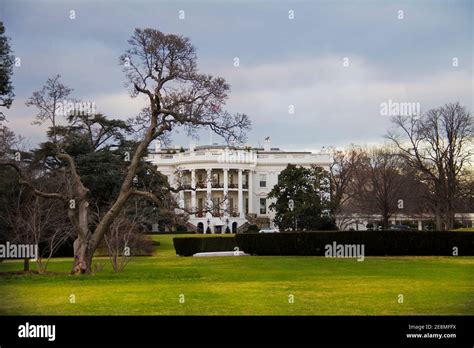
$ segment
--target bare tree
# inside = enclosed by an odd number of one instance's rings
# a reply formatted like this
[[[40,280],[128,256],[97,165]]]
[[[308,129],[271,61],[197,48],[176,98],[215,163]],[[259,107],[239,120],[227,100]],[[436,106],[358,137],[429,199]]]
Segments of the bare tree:
[[[69,236],[64,224],[64,211],[59,208],[56,201],[48,201],[34,195],[25,187],[19,184],[11,177],[11,173],[2,170],[1,174],[2,184],[1,188],[0,231],[0,237],[16,243],[37,245],[39,253],[36,258],[39,273],[44,272],[52,255],[64,242]],[[36,187],[46,188],[43,181],[36,179],[36,175],[30,164],[31,153],[25,151],[26,145],[23,138],[6,127],[1,127],[0,132],[0,157],[4,160],[17,161],[17,167],[21,168],[28,182],[34,182]],[[30,271],[30,259],[24,259],[24,271]],[[19,158],[26,159],[19,162]],[[51,185],[48,189],[54,189]]]
[[[227,140],[243,141],[251,123],[245,114],[232,115],[223,110],[230,88],[223,78],[199,73],[197,69],[197,60],[194,48],[188,38],[170,34],[166,34],[154,29],[136,29],[133,35],[128,42],[130,47],[120,58],[132,96],[144,95],[148,101],[149,116],[142,120],[144,129],[137,145],[132,152],[127,170],[119,192],[110,208],[101,218],[93,230],[90,229],[90,216],[89,191],[82,181],[73,156],[57,147],[56,157],[67,164],[71,189],[66,192],[49,193],[38,190],[23,176],[19,167],[14,163],[5,163],[14,168],[20,177],[20,182],[29,187],[38,196],[62,200],[69,207],[68,214],[78,237],[74,243],[75,260],[72,271],[73,274],[90,273],[93,255],[99,244],[115,219],[120,213],[130,197],[136,196],[148,199],[159,204],[160,200],[153,192],[136,189],[133,184],[133,180],[150,143],[154,140],[179,127],[183,127],[192,135],[202,126],[208,127]],[[57,84],[47,83],[45,93],[39,92],[33,105],[40,109],[39,119],[55,122],[54,98],[58,95],[63,95],[68,91]],[[42,98],[48,94],[48,99]]]
[[[0,219],[10,228],[11,233],[8,237],[12,242],[24,244],[29,244],[38,246],[38,253],[36,256],[36,262],[39,273],[45,273],[50,260],[54,253],[68,240],[73,236],[73,231],[69,223],[65,217],[63,208],[58,201],[46,199],[33,195],[24,187],[20,186],[15,192],[17,193],[15,198],[10,201],[9,209],[1,214]],[[30,271],[29,259],[24,259],[24,271]]]
[[[449,103],[441,107],[429,110],[421,117],[395,117],[391,120],[395,126],[394,130],[389,132],[387,136],[396,146],[407,164],[418,171],[422,180],[429,186],[432,192],[433,209],[436,219],[436,227],[440,230],[444,228],[454,228],[455,201],[459,191],[459,182],[463,171],[472,161],[474,152],[473,143],[474,135],[472,115],[462,106],[458,103]]]
[[[363,213],[372,214],[380,214],[382,217],[382,225],[384,229],[388,228],[390,218],[398,209],[399,201],[404,195],[403,187],[404,179],[402,161],[398,154],[392,149],[385,146],[380,148],[372,148],[366,151],[364,156],[361,159],[361,164],[358,168],[355,174],[355,191],[353,197],[359,208]]]
[[[51,125],[51,129],[53,132],[53,139],[54,143],[57,143],[57,137],[56,133],[58,128],[58,117],[63,115],[58,115],[58,110],[64,110],[65,108],[59,108],[60,103],[64,103],[66,99],[70,95],[73,90],[60,82],[60,76],[59,74],[51,78],[48,78],[44,86],[38,91],[34,92],[30,98],[25,102],[26,106],[33,106],[38,107],[39,111],[33,124],[42,124],[48,121]]]
[[[29,240],[34,244],[39,246],[36,258],[37,267],[39,273],[45,273],[50,260],[56,251],[67,241],[73,237],[73,230],[68,222],[64,217],[63,207],[59,205],[57,201],[45,199],[40,197],[32,197],[31,202],[25,205],[21,211],[16,217],[16,224],[21,228],[15,236],[20,240]]]
[[[139,253],[151,254],[153,249],[153,243],[144,233],[144,228],[140,223],[146,214],[142,214],[140,201],[134,200],[133,202],[129,201],[126,208],[122,210],[118,217],[114,221],[111,225],[108,232],[104,236],[105,243],[114,272],[122,272],[127,264],[133,259],[131,258]]]
[[[33,244],[34,238],[31,233],[25,233],[22,217],[24,213],[24,205],[25,197],[28,193],[26,189],[20,186],[15,190],[16,195],[9,200],[9,205],[8,210],[3,211],[0,217],[4,226],[8,227],[8,230],[2,231],[3,238],[10,240],[14,243],[29,244]],[[23,264],[23,271],[30,271],[30,259],[25,257]]]
[[[130,238],[137,228],[137,225],[134,218],[131,222],[122,211],[119,216],[115,218],[113,223],[111,225],[109,231],[103,236],[106,244],[108,253],[114,272],[122,272],[125,267],[131,259],[131,249]]]
[[[331,199],[330,205],[331,209],[331,215],[334,217],[339,229],[344,229],[353,222],[352,214],[354,211],[348,208],[355,192],[355,175],[360,167],[363,152],[360,147],[353,145],[348,151],[338,150],[334,150],[332,154],[332,161],[329,168],[329,172]]]

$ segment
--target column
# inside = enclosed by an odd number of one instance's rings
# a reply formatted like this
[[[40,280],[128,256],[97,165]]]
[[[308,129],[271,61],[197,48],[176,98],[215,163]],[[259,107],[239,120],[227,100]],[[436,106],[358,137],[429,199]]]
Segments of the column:
[[[207,169],[207,202],[208,208],[209,210],[212,206],[212,169]]]
[[[421,231],[423,229],[422,224],[422,220],[418,220],[418,230]]]
[[[239,217],[243,218],[244,217],[243,204],[243,180],[242,182],[243,177],[242,173],[242,169],[239,169],[238,174],[238,205]]]
[[[251,170],[249,170],[248,175],[248,212],[249,214],[253,214],[253,171]]]
[[[181,170],[180,170],[178,174],[179,178],[178,187],[180,188],[179,195],[179,208],[184,209],[185,205],[184,197],[183,182],[183,174]]]
[[[191,196],[191,211],[194,213],[190,215],[193,219],[195,217],[196,205],[196,190],[195,192],[196,186],[196,182],[195,169],[192,169],[191,172],[191,189],[192,187]]]
[[[228,175],[229,169],[225,168],[224,170],[223,168],[224,174],[223,186],[224,200],[224,216],[228,217],[229,205],[228,184]]]

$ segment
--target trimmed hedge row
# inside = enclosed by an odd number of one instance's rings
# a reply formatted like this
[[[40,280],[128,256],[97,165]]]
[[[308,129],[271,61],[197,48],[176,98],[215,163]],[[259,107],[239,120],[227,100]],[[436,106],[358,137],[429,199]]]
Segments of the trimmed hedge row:
[[[213,237],[181,237],[173,238],[173,242],[175,250],[177,255],[184,256],[191,256],[196,253],[203,252],[226,251],[233,251],[237,244],[234,237],[211,236]]]
[[[364,256],[400,256],[404,255],[421,256],[453,256],[453,247],[457,247],[459,256],[474,255],[474,233],[466,232],[453,232],[391,231],[326,231],[322,232],[300,232],[261,234],[236,234],[236,242],[240,250],[253,255],[306,255],[325,256],[325,245],[336,243],[341,244],[364,244]]]

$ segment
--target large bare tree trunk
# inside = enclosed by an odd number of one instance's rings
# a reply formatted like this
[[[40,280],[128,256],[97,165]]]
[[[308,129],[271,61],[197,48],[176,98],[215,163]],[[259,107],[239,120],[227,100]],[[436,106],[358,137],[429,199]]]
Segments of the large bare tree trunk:
[[[133,190],[132,182],[140,163],[140,161],[144,154],[148,146],[153,139],[153,136],[156,130],[158,114],[156,111],[153,111],[149,128],[148,128],[143,140],[140,143],[135,151],[128,169],[119,194],[113,205],[102,218],[92,234],[87,233],[86,243],[81,243],[81,247],[79,250],[77,262],[82,264],[86,271],[80,273],[90,273],[93,254],[103,239],[105,234],[109,229],[114,220],[120,213],[123,208],[134,191]]]
[[[78,198],[79,202],[78,207],[70,208],[68,212],[70,220],[75,227],[78,236],[73,245],[74,253],[74,261],[71,274],[85,274],[91,273],[92,267],[91,263],[93,252],[91,248],[91,241],[90,243],[91,234],[89,230],[89,204],[86,198],[86,192],[79,188],[77,189],[80,193]]]
[[[93,254],[97,249],[105,234],[109,229],[114,220],[119,214],[133,192],[132,181],[138,168],[140,161],[153,137],[157,121],[156,112],[152,117],[150,126],[144,138],[137,148],[135,152],[118,196],[111,208],[106,213],[102,218],[92,234],[90,233],[88,223],[88,203],[86,200],[86,191],[77,172],[75,176],[76,180],[75,184],[81,201],[79,205],[79,215],[76,221],[79,238],[74,242],[74,262],[71,274],[90,274],[92,271],[92,262]],[[73,220],[76,218],[73,212],[69,215]],[[76,168],[71,165],[71,168]]]
[[[86,246],[85,248],[85,243],[78,238],[74,241],[73,245],[74,253],[74,261],[71,273],[74,274],[80,274],[85,273],[86,267],[85,252]]]
[[[88,274],[92,273],[92,262],[93,252],[89,242],[78,238],[74,242],[73,246],[74,250],[74,261],[72,270],[71,274],[77,275],[82,274]]]

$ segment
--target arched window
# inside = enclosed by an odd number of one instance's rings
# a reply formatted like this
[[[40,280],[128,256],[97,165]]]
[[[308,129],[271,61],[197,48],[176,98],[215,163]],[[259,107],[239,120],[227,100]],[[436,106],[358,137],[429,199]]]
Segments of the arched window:
[[[197,225],[197,232],[202,234],[204,231],[204,226],[202,222],[199,222]]]

